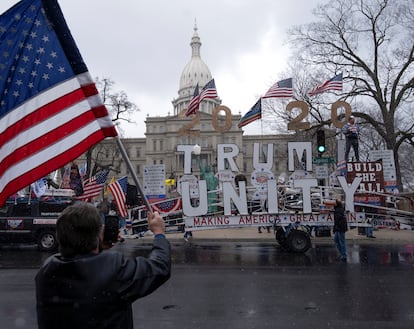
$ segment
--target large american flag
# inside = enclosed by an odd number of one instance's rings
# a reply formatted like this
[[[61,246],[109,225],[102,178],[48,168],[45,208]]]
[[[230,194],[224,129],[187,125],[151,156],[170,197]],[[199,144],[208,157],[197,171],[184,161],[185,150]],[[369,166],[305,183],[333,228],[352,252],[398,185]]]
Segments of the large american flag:
[[[262,98],[288,98],[293,97],[293,93],[292,78],[288,78],[277,82],[269,88],[269,89],[266,93]]]
[[[199,99],[199,85],[197,84],[194,91],[193,95],[189,103],[187,110],[185,114],[186,116],[190,116],[192,114],[196,113],[196,112],[199,107],[200,102]]]
[[[128,212],[126,204],[127,180],[127,176],[124,177],[110,184],[109,185],[108,187],[112,194],[114,198],[115,203],[117,207],[119,216],[122,217],[128,217]]]
[[[85,152],[89,148],[106,137],[117,137],[117,132],[100,97],[93,81],[66,24],[64,17],[56,0],[27,0],[19,2],[0,16],[0,205],[4,203],[7,197],[56,169],[62,167]]]
[[[109,170],[103,170],[94,176],[93,176],[84,182],[83,190],[83,194],[76,198],[84,201],[91,200],[96,197],[100,196],[101,193],[103,189],[109,173]]]
[[[343,87],[343,82],[342,73],[340,73],[332,78],[317,86],[312,89],[308,92],[309,96],[313,96],[327,91],[342,91]]]

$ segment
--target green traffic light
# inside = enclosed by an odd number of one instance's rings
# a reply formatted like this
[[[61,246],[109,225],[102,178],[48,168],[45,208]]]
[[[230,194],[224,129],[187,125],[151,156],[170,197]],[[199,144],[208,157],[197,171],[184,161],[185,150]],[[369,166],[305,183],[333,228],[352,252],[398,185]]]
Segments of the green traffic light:
[[[325,152],[325,146],[321,145],[319,146],[318,147],[318,152],[321,153]]]

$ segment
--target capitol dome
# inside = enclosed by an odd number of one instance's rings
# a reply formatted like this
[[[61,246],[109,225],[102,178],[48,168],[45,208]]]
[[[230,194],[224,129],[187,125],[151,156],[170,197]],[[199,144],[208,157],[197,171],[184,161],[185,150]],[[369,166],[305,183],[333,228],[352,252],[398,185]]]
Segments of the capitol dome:
[[[200,90],[208,82],[212,79],[211,73],[208,67],[200,57],[200,51],[201,43],[200,38],[197,31],[198,31],[197,26],[195,25],[192,39],[190,45],[192,49],[192,56],[189,62],[185,66],[182,72],[180,79],[179,90],[178,92],[180,97],[192,95],[197,84],[198,83]]]
[[[185,66],[181,74],[178,93],[178,97],[172,101],[174,108],[174,115],[177,115],[186,111],[189,103],[194,93],[196,86],[198,85],[200,91],[208,82],[212,80],[212,75],[209,68],[201,58],[200,53],[201,42],[196,24],[194,26],[194,32],[190,44],[192,51],[192,55],[190,61]],[[218,97],[214,99],[205,99],[202,103],[201,101],[199,112],[212,113],[213,108],[222,103],[219,97]]]

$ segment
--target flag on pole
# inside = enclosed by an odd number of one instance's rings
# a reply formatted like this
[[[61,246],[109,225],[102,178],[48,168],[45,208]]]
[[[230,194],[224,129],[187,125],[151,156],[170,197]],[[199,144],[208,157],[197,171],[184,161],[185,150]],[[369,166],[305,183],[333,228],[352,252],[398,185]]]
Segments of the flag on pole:
[[[197,84],[192,98],[191,99],[189,103],[188,108],[186,112],[186,116],[196,113],[199,108],[201,102],[206,98],[213,99],[218,97],[214,79],[211,79],[202,89],[200,94],[199,91],[199,85]]]
[[[259,99],[255,104],[240,120],[238,124],[239,129],[240,128],[256,120],[261,119],[261,113],[262,115],[261,106],[261,98],[259,98]]]
[[[108,185],[105,190],[104,195],[105,198],[110,192],[109,187],[109,185],[114,183],[115,182],[115,178],[113,175]]]
[[[293,97],[293,91],[292,78],[288,78],[277,82],[273,85],[270,88],[262,98],[288,98]]]
[[[76,197],[77,199],[85,201],[93,199],[94,197],[98,197],[103,189],[109,173],[109,170],[105,169],[94,176],[90,178],[84,183],[83,190],[83,194],[79,196]]]
[[[328,80],[320,85],[317,86],[310,90],[308,93],[309,96],[313,96],[327,91],[342,91],[343,87],[343,84],[342,73],[341,73]]]
[[[81,166],[79,168],[79,173],[82,179],[83,178],[84,178],[86,174],[87,170],[87,162],[86,162]]]
[[[199,107],[199,102],[200,104],[199,97],[199,88],[198,84],[197,84],[194,91],[193,96],[190,101],[186,112],[185,114],[186,116],[190,116],[192,114],[196,113],[196,112]]]
[[[127,180],[127,176],[124,177],[116,181],[108,186],[114,198],[115,203],[117,207],[119,216],[122,217],[128,217],[128,212],[126,204],[127,181]]]
[[[100,97],[93,81],[75,43],[59,6],[56,0],[28,0],[19,2],[0,16],[0,53],[2,57],[0,68],[0,205],[4,203],[7,197],[77,158],[92,146],[107,137],[117,137],[117,132]]]
[[[38,180],[31,185],[33,191],[37,198],[41,197],[46,191],[47,187],[47,179],[44,177],[39,180]]]
[[[218,97],[214,79],[212,79],[204,86],[199,96],[199,103],[200,103],[204,100],[202,99],[208,98],[213,99]]]

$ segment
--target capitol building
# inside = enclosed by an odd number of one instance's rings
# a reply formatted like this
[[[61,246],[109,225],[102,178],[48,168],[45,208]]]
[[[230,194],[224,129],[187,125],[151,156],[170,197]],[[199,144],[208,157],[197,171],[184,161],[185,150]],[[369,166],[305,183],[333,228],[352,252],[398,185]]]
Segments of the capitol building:
[[[239,153],[235,160],[239,171],[233,174],[242,174],[249,178],[253,168],[253,148],[255,143],[259,143],[259,153],[261,161],[266,161],[265,155],[267,148],[267,144],[273,144],[273,164],[272,171],[275,177],[287,172],[287,165],[288,141],[308,141],[313,139],[304,132],[298,132],[290,134],[260,135],[244,135],[243,129],[237,126],[242,115],[231,113],[230,109],[221,105],[220,97],[213,99],[204,99],[201,103],[198,112],[188,117],[184,116],[197,84],[201,90],[210,80],[214,78],[208,66],[202,59],[200,51],[202,43],[198,34],[197,26],[194,26],[193,34],[190,42],[191,50],[191,57],[183,69],[179,80],[178,95],[172,99],[173,109],[165,109],[167,116],[146,117],[145,123],[146,127],[145,138],[122,138],[122,142],[138,177],[142,182],[144,166],[165,164],[165,177],[178,179],[183,175],[184,165],[184,153],[177,151],[177,145],[194,145],[198,144],[201,148],[201,154],[192,157],[191,168],[193,174],[197,176],[200,172],[200,168],[208,166],[213,172],[217,172],[217,144],[234,144],[238,146]],[[100,168],[107,167],[113,170],[109,175],[118,178],[128,175],[128,181],[133,184],[133,180],[114,140],[107,139],[94,147],[92,151],[92,164]],[[83,163],[86,157],[80,157],[77,163]],[[221,91],[217,90],[218,97]]]

